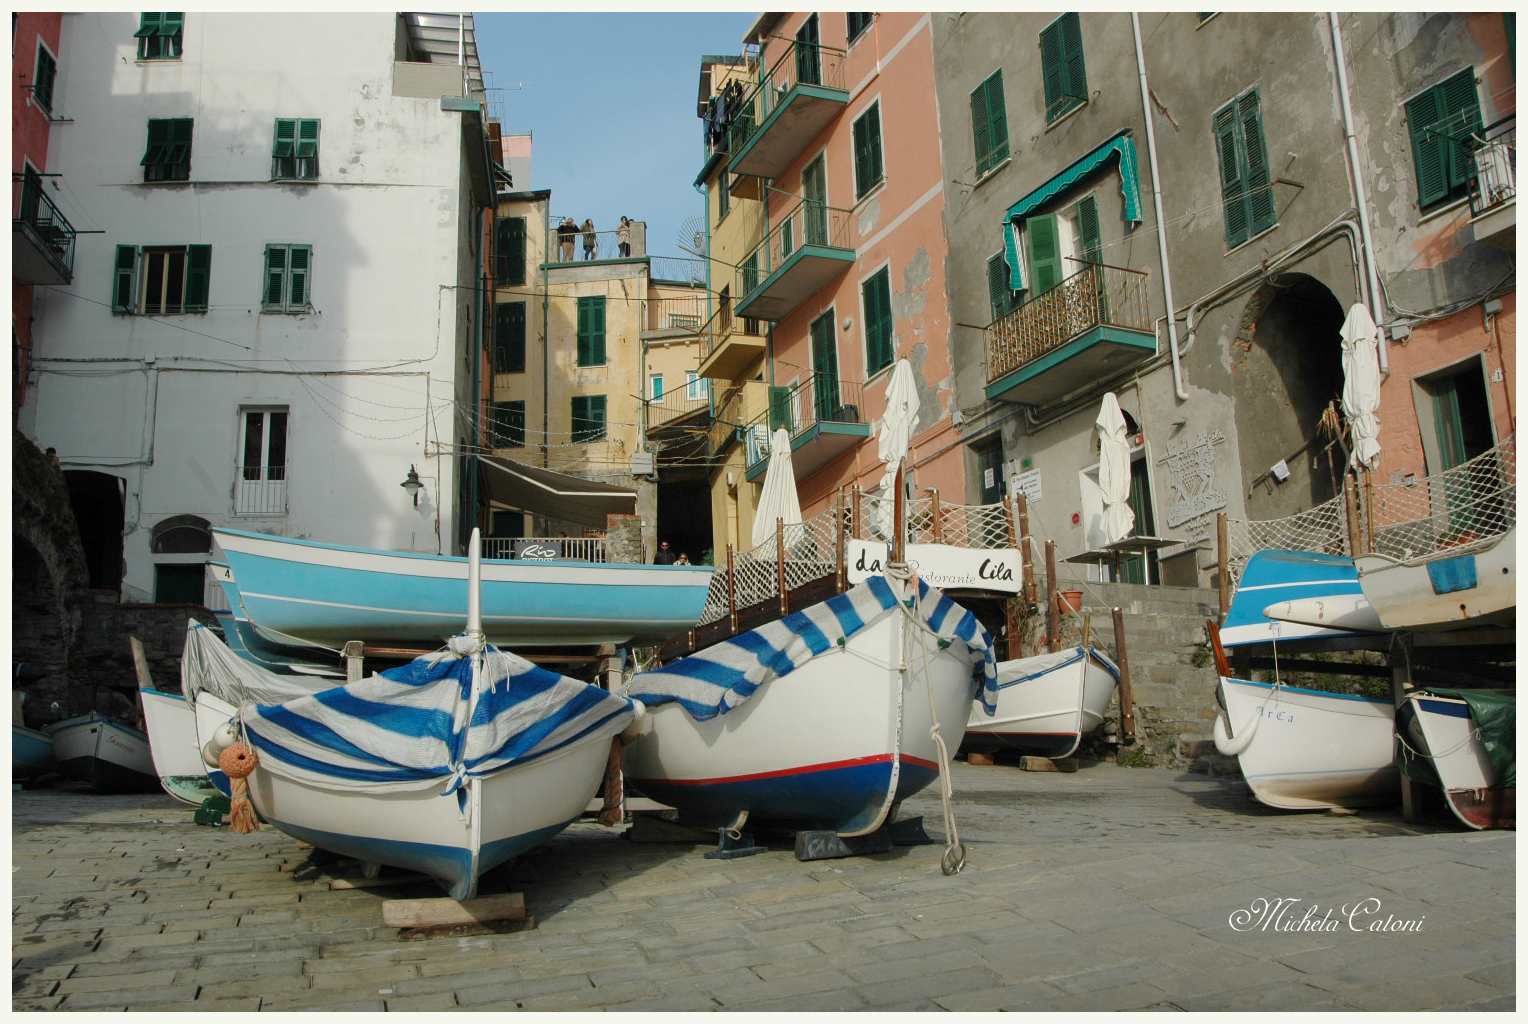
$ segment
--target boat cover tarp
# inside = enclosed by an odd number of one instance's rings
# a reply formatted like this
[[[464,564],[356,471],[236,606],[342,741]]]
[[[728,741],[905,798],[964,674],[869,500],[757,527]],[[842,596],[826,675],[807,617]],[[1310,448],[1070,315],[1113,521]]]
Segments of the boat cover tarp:
[[[635,712],[629,699],[534,666],[518,656],[486,646],[478,656],[460,657],[446,649],[360,680],[272,705],[239,699],[242,730],[259,755],[262,770],[311,785],[371,792],[423,788],[449,782],[444,791],[449,793],[465,780],[542,757],[588,736],[611,737],[630,724]],[[205,629],[196,636],[198,672],[223,678],[199,678],[197,688],[236,695],[259,669],[241,660]],[[483,673],[474,703],[473,671]]]
[[[1515,786],[1515,691],[1496,689],[1446,688],[1428,686],[1419,688],[1419,692],[1464,701],[1468,706],[1471,718],[1481,737],[1481,741],[1499,787]]]
[[[187,635],[181,665],[182,693],[193,702],[197,693],[204,689],[236,707],[245,702],[276,704],[332,687],[336,682],[331,678],[271,671],[240,656],[204,624],[193,619],[188,622]],[[234,659],[225,665],[225,657]]]
[[[636,511],[636,494],[634,490],[580,478],[500,457],[480,455],[481,481],[490,500],[495,504],[514,508],[597,529],[606,529],[608,514],[633,515]]]
[[[740,707],[763,683],[786,675],[879,619],[886,610],[896,608],[898,597],[883,576],[872,576],[857,586],[823,602],[717,644],[651,672],[638,673],[627,686],[627,695],[651,707],[678,701],[695,720],[705,721]],[[989,715],[995,713],[997,688],[996,665],[991,637],[970,612],[919,578],[910,612],[940,639],[941,645],[966,657],[983,678],[980,698]]]
[[[1120,675],[1117,665],[1097,648],[1090,646],[1086,651],[1080,646],[1000,663],[997,665],[999,690],[1036,679],[1080,660],[1089,652],[1118,680]]]

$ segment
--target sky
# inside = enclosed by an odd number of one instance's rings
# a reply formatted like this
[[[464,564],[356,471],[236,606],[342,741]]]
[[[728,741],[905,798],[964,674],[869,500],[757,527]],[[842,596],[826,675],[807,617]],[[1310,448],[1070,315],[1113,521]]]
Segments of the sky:
[[[504,134],[533,134],[531,182],[514,181],[515,189],[550,189],[552,222],[571,215],[579,225],[591,217],[598,231],[613,230],[623,215],[648,224],[647,245],[649,255],[687,257],[678,244],[682,227],[705,216],[704,200],[693,184],[703,164],[702,123],[695,113],[701,57],[741,54],[743,34],[757,17],[757,11],[711,13],[474,13],[479,57],[492,101],[499,100]]]

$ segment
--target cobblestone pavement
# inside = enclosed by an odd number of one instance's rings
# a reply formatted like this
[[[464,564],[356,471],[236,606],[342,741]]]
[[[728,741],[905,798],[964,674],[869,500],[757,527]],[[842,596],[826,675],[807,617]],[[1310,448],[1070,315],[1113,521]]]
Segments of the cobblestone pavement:
[[[441,894],[431,883],[331,891],[345,865],[323,866],[291,839],[270,830],[246,837],[192,823],[190,810],[162,796],[95,796],[71,786],[12,793],[13,1010],[950,1010],[1515,1010],[1515,833],[1465,831],[1441,816],[1410,826],[1395,812],[1288,814],[1261,808],[1237,781],[1096,763],[1070,775],[955,764],[956,825],[968,851],[964,872],[942,875],[939,845],[900,847],[884,855],[802,863],[782,844],[749,859],[707,860],[703,844],[630,842],[617,830],[582,821],[485,882],[485,890],[523,892],[536,926],[527,931],[407,940],[381,922],[383,900]],[[936,833],[941,817],[937,792],[907,803]],[[1282,916],[1261,915],[1262,901],[1281,901]]]

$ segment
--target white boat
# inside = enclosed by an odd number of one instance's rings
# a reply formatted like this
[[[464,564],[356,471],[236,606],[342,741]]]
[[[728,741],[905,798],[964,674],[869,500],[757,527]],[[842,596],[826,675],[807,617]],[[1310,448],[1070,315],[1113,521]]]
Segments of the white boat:
[[[209,740],[208,759],[233,737],[212,727],[232,720],[234,732],[252,746],[259,763],[248,780],[249,800],[263,819],[290,836],[373,866],[387,865],[432,876],[458,901],[475,896],[481,875],[560,831],[583,812],[604,778],[612,738],[628,726],[638,712],[635,703],[591,685],[557,675],[483,643],[475,601],[469,602],[468,629],[444,649],[395,669],[275,705],[255,705],[248,692],[272,682],[272,674],[240,658],[207,630],[189,630],[182,676],[197,705],[199,735]]]
[[[104,793],[147,792],[161,788],[154,768],[147,734],[93,711],[52,724],[45,731],[53,737],[54,757],[59,771],[69,777],[89,783],[93,790]]]
[[[1461,627],[1515,618],[1516,590],[1515,524],[1492,539],[1433,552],[1423,558],[1399,559],[1378,552],[1354,557],[1360,588],[1384,630],[1421,630]]]
[[[153,765],[161,786],[167,794],[184,803],[199,806],[209,797],[219,795],[209,778],[200,751],[193,706],[181,695],[143,687],[140,694]]]
[[[1392,804],[1399,799],[1399,774],[1395,763],[1394,712],[1392,701],[1221,677],[1216,692],[1220,708],[1214,724],[1214,741],[1221,754],[1236,757],[1247,784],[1259,802],[1281,809],[1302,810]]]
[[[740,829],[745,819],[797,830],[829,830],[844,839],[869,835],[891,820],[897,803],[936,780],[943,757],[957,747],[979,682],[990,704],[996,684],[990,637],[970,613],[923,582],[899,582],[876,576],[844,593],[630,680],[625,692],[648,707],[640,732],[623,750],[623,769],[629,786],[677,810],[683,823]]]
[[[1119,682],[1119,669],[1106,655],[1091,647],[1078,647],[997,663],[997,712],[989,717],[979,705],[973,705],[966,727],[965,747],[974,750],[1001,748],[1015,753],[1062,759],[1075,752],[1082,738],[1099,725]]]
[[[1453,814],[1470,829],[1515,828],[1515,691],[1499,690],[1465,691],[1452,689],[1435,692],[1426,689],[1409,694],[1398,709],[1397,728],[1402,757],[1408,759],[1407,775],[1419,775],[1441,789]]]

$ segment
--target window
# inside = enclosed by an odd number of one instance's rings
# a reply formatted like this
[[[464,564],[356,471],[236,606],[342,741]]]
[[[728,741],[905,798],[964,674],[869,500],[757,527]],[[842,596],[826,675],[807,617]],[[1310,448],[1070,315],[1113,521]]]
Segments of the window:
[[[155,557],[154,602],[159,603],[179,603],[202,604],[206,597],[206,563],[212,540],[207,520],[193,515],[177,515],[163,520],[154,527],[151,536],[151,550]]]
[[[191,144],[193,128],[193,118],[149,119],[148,124],[148,135],[146,151],[141,163],[144,169],[144,182],[166,181],[183,181],[189,178]]]
[[[795,45],[796,79],[798,84],[807,85],[821,85],[821,64],[819,22],[818,15],[814,12],[805,20],[795,36]]]
[[[862,283],[862,296],[864,333],[866,341],[867,375],[872,375],[893,363],[894,353],[889,268],[883,268]]]
[[[527,232],[526,219],[522,217],[501,218],[497,223],[497,234],[496,245],[497,261],[496,276],[500,285],[522,285],[526,283],[526,246]]]
[[[834,318],[834,313],[831,309],[812,321],[809,326],[813,364],[813,409],[818,421],[839,421],[840,396],[838,364]]]
[[[574,396],[571,401],[572,417],[572,442],[577,443],[603,441],[606,437],[606,397],[602,395],[595,396]]]
[[[994,323],[1001,319],[1018,307],[1018,292],[1010,288],[1010,268],[1004,252],[998,252],[989,258],[987,272],[992,319]]]
[[[659,373],[654,373],[649,375],[650,386],[649,391],[651,400],[658,401],[663,397],[664,390],[663,383],[663,375]]]
[[[1234,247],[1273,225],[1277,218],[1270,182],[1269,167],[1260,112],[1259,95],[1254,89],[1219,110],[1214,116],[1213,125],[1217,148],[1228,247]]]
[[[577,317],[577,366],[603,366],[606,362],[606,340],[605,336],[606,300],[604,296],[586,296],[578,298]]]
[[[1083,197],[1071,208],[1059,213],[1033,216],[1024,221],[1025,252],[1029,272],[1028,285],[1031,295],[1042,294],[1083,268],[1083,264],[1098,263],[1101,258],[1101,242],[1095,198],[1090,195]],[[989,295],[993,285],[989,277]],[[993,266],[989,261],[989,276]]]
[[[1474,163],[1468,142],[1483,127],[1473,68],[1468,68],[1407,102],[1405,107],[1418,183],[1419,205],[1423,210],[1468,196],[1469,180],[1474,171]]]
[[[310,312],[311,245],[267,244],[265,251],[265,278],[262,305],[262,312]]]
[[[867,12],[847,12],[846,16],[847,26],[847,39],[851,44],[871,26],[875,13]]]
[[[56,62],[52,54],[39,42],[36,59],[34,77],[31,91],[34,100],[40,108],[46,112],[52,112],[54,86],[56,75]]]
[[[1078,13],[1070,12],[1063,15],[1044,30],[1040,35],[1042,76],[1044,84],[1047,123],[1053,122],[1085,102],[1088,94]]]
[[[489,447],[494,448],[525,447],[525,401],[491,402],[489,416]]]
[[[853,123],[853,138],[856,191],[856,199],[861,198],[884,179],[884,169],[878,101]]]
[[[496,303],[495,311],[492,372],[496,374],[509,373],[521,373],[525,371],[526,333],[526,302]]]
[[[1006,122],[1006,110],[1003,88],[1002,72],[998,69],[973,92],[970,97],[976,165],[976,173],[978,177],[995,167],[1009,156],[1009,143]]]
[[[312,180],[318,178],[318,150],[320,121],[315,119],[276,118],[274,133],[272,178],[276,180]]]
[[[241,412],[240,460],[237,470],[235,514],[248,515],[284,514],[286,510],[287,440],[288,413],[285,408],[275,409],[246,409]]]
[[[686,371],[686,397],[690,400],[702,400],[708,397],[708,378],[700,377],[696,371]]]
[[[140,29],[134,34],[138,41],[137,59],[142,60],[167,59],[178,59],[182,53],[183,27],[183,12],[141,13]]]
[[[718,181],[718,220],[725,218],[730,211],[730,174],[725,166],[721,169]]]
[[[114,311],[150,315],[176,314],[207,311],[210,272],[210,245],[195,245],[172,247],[140,247],[117,245],[112,306]]]
[[[489,533],[490,537],[521,538],[525,537],[525,515],[522,511],[492,510],[490,514],[490,526]]]

